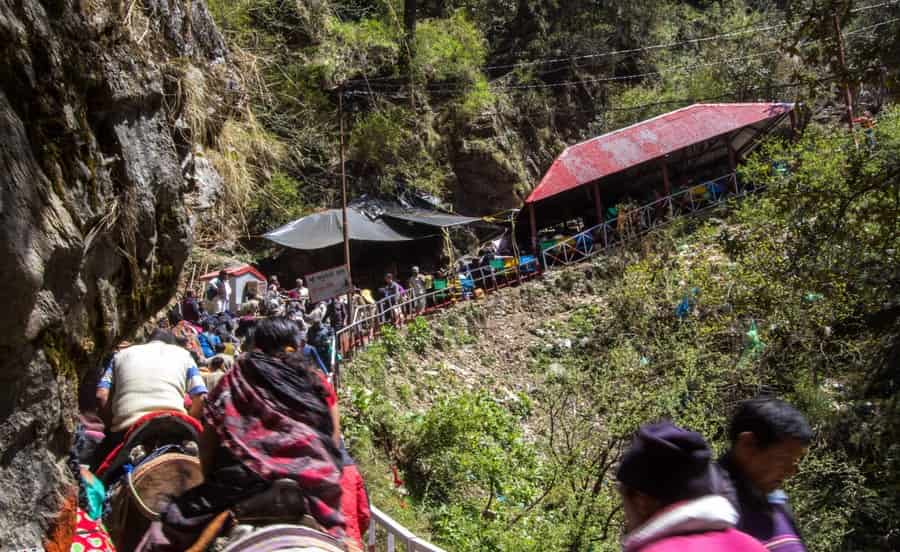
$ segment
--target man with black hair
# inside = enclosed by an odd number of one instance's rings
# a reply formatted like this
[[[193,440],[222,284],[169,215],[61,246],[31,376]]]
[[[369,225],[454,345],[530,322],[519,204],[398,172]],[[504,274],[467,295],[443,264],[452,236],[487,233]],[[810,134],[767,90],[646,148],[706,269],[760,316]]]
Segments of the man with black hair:
[[[195,325],[199,323],[202,315],[201,306],[194,293],[192,290],[186,290],[184,298],[181,303],[181,312],[183,319]]]
[[[221,358],[224,365],[224,368],[226,371],[232,368],[235,360],[234,355],[228,353],[228,348],[225,343],[219,342],[215,347],[215,355],[210,360],[210,362],[218,358]]]
[[[786,402],[772,398],[761,398],[741,402],[732,418],[729,429],[730,448],[719,464],[729,478],[733,488],[731,499],[740,514],[738,528],[756,538],[770,550],[781,552],[805,552],[805,547],[781,486],[785,481],[796,473],[798,465],[812,439],[812,430],[802,414]]]
[[[402,325],[403,321],[403,317],[400,305],[403,301],[404,289],[395,281],[392,273],[387,273],[384,278],[385,286],[381,289],[383,297],[383,305],[385,321],[386,321],[389,315],[391,320],[394,324]]]
[[[200,417],[207,390],[196,364],[188,351],[176,345],[174,334],[158,328],[151,335],[147,343],[118,351],[106,368],[97,387],[96,395],[99,407],[104,411],[108,404],[111,421],[107,435],[97,452],[96,461],[102,461],[104,454],[121,441],[128,429],[141,417],[152,412],[169,411],[187,413],[184,405],[186,393],[192,397],[191,416]]]
[[[229,275],[227,271],[223,269],[219,272],[218,276],[210,281],[207,285],[205,296],[207,303],[206,310],[211,314],[217,314],[226,311],[229,307],[231,295],[231,288],[228,281]]]

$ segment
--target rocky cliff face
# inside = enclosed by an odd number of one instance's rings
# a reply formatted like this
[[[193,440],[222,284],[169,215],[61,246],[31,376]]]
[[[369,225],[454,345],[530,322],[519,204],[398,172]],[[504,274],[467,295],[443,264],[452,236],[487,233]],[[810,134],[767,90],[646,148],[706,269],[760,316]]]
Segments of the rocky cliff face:
[[[226,49],[201,0],[0,0],[0,283],[4,314],[0,321],[0,545],[5,549],[39,545],[69,488],[65,462],[76,413],[76,392],[80,378],[97,368],[100,358],[170,298],[191,245],[191,229],[183,197],[194,185],[182,175],[194,140],[179,113],[178,83],[171,78],[188,64],[222,81],[226,66]]]

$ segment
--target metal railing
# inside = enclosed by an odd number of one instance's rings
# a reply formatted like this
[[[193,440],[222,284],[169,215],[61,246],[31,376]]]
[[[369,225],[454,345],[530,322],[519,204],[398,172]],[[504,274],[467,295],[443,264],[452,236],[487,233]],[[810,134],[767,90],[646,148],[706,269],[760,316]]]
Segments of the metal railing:
[[[353,307],[351,323],[336,332],[336,339],[341,355],[348,359],[355,351],[368,345],[380,332],[382,327],[386,325],[398,326],[417,316],[429,314],[456,303],[475,298],[475,289],[481,289],[486,293],[529,280],[539,274],[538,258],[533,257],[513,258],[512,264],[501,269],[489,266],[483,266],[471,269],[448,280],[446,288],[430,290],[424,293],[417,293],[412,289],[378,300],[373,304],[357,305]]]
[[[374,506],[370,506],[372,515],[368,532],[366,538],[368,552],[375,552],[380,549],[389,552],[396,552],[398,544],[402,546],[406,552],[444,552],[444,550],[418,537],[389,516]],[[379,539],[379,533],[387,534],[384,539]]]
[[[761,188],[742,185],[734,172],[718,178],[659,199],[631,210],[619,212],[615,219],[603,222],[565,239],[541,251],[542,268],[547,269],[554,266],[564,266],[579,262],[659,228],[679,217],[697,213],[721,204],[727,200],[745,195]]]
[[[468,298],[479,287],[487,293],[530,278],[553,266],[573,264],[658,228],[681,216],[696,213],[723,203],[726,199],[739,197],[762,188],[742,185],[733,172],[706,183],[671,195],[634,209],[620,213],[615,221],[607,221],[568,238],[542,251],[541,256],[542,265],[538,266],[535,258],[522,265],[517,258],[514,266],[498,270],[490,266],[479,267],[460,277],[458,285],[417,295],[409,290],[369,305],[360,306],[354,309],[352,323],[335,334],[338,344],[350,337],[350,344],[341,344],[341,349],[348,355],[354,350],[365,345],[377,335],[379,329],[386,324],[402,323],[405,316],[424,314]],[[366,539],[368,552],[395,552],[399,544],[408,552],[444,552],[441,548],[424,541],[371,504],[372,519]]]

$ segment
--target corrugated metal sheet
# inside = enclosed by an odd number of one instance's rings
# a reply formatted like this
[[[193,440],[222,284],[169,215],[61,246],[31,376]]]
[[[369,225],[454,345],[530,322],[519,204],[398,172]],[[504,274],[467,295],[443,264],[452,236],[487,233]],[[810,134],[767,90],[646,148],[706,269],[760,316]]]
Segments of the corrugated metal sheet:
[[[534,203],[576,187],[733,131],[771,119],[780,117],[792,110],[794,106],[790,103],[740,103],[736,104],[695,104],[568,147],[554,162],[539,184],[526,199],[526,203]]]

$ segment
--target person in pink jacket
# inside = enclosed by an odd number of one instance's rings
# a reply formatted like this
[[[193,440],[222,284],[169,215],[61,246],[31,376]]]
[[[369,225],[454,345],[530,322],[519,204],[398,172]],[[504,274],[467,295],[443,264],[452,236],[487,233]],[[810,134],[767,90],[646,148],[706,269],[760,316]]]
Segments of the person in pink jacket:
[[[725,489],[720,475],[712,463],[712,453],[701,435],[678,427],[668,420],[641,427],[630,447],[623,456],[617,474],[624,509],[627,533],[623,541],[623,552],[766,552],[765,548],[752,537],[735,529],[739,514],[727,499],[716,492]]]

